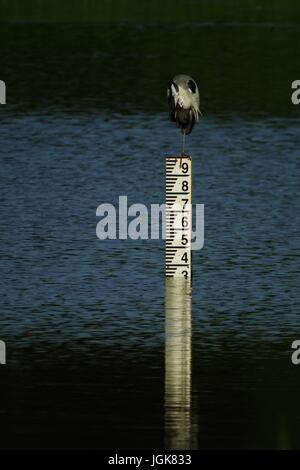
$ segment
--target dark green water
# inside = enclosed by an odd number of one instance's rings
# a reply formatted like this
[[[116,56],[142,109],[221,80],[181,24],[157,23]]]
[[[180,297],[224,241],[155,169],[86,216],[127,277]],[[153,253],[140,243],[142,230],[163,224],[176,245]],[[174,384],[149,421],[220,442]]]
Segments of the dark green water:
[[[37,11],[34,2],[3,2],[0,27],[0,77],[7,85],[7,106],[0,106],[1,160],[1,278],[0,339],[7,343],[7,364],[0,367],[0,447],[190,448],[299,448],[299,406],[300,366],[291,364],[291,342],[299,337],[299,217],[299,188],[300,108],[291,103],[291,82],[300,78],[300,28],[298,2],[273,3],[245,2],[243,9],[232,2],[228,9],[221,8],[221,2],[188,2],[182,16],[183,2],[165,3],[160,16],[157,3],[125,9],[125,2],[103,2],[102,12],[90,1],[86,10],[79,9],[79,2],[65,2]],[[156,241],[99,241],[95,236],[97,206],[103,202],[117,202],[119,195],[128,195],[129,202],[158,203],[164,201],[164,155],[180,151],[180,135],[168,120],[165,87],[171,75],[183,72],[191,74],[199,83],[203,117],[187,141],[187,150],[193,157],[193,201],[205,204],[205,248],[193,255],[193,288],[191,296],[172,284],[165,289],[163,243]]]
[[[131,21],[146,22],[157,21],[161,23],[172,22],[196,21],[217,23],[224,22],[277,22],[298,23],[300,18],[298,0],[287,0],[283,2],[279,0],[244,0],[240,1],[234,0],[163,0],[133,0],[129,2],[125,0],[63,0],[26,0],[22,1],[16,0],[0,0],[2,18],[8,20],[84,21]]]

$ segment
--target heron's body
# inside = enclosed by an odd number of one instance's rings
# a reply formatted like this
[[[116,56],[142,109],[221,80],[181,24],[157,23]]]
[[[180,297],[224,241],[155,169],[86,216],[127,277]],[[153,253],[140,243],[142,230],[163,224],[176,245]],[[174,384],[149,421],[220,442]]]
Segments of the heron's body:
[[[170,111],[170,117],[172,121],[176,122],[181,131],[185,135],[190,134],[196,121],[198,121],[200,112],[199,105],[200,105],[199,92],[196,82],[188,75],[177,75],[168,83],[168,95]]]

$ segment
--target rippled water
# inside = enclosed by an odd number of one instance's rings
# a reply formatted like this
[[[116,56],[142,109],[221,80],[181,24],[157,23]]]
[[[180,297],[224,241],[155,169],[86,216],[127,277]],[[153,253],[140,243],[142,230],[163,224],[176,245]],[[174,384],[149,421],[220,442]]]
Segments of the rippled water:
[[[299,31],[293,26],[193,25],[185,45],[197,42],[205,60],[194,49],[174,48],[175,37],[182,48],[187,25],[150,26],[140,25],[11,24],[2,24],[0,33],[4,75],[8,90],[8,104],[0,109],[1,119],[1,315],[0,338],[7,343],[7,366],[1,366],[0,436],[3,447],[192,448],[299,448],[299,369],[291,363],[291,342],[299,337],[299,287],[298,236],[300,119],[298,109],[290,104],[290,82],[296,78],[297,63],[289,59],[299,46]],[[193,253],[193,290],[184,284],[164,283],[164,249],[162,241],[101,241],[96,238],[96,207],[103,202],[117,203],[119,195],[128,195],[128,202],[159,203],[164,201],[164,156],[180,151],[180,137],[169,121],[165,108],[165,82],[179,67],[200,78],[204,116],[188,140],[188,152],[193,156],[193,201],[205,204],[205,249]],[[270,59],[280,41],[290,48],[276,50],[277,61]],[[225,49],[214,54],[221,39]],[[247,60],[240,68],[240,59],[247,54]]]

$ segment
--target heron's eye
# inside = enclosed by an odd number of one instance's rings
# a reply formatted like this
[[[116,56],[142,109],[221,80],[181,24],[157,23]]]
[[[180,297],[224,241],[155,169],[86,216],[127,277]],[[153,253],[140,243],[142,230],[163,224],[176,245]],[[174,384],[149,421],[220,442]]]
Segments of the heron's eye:
[[[193,80],[189,80],[188,82],[188,86],[189,88],[192,92],[193,93],[197,92],[196,91],[196,85],[194,81]]]

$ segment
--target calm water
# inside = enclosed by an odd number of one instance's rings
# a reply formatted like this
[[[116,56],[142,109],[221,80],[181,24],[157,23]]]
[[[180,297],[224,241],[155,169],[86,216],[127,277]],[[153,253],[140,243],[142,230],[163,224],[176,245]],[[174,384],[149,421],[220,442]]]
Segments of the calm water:
[[[291,364],[291,342],[299,337],[299,217],[299,109],[290,102],[290,82],[299,78],[300,24],[265,22],[260,24],[232,23],[157,24],[131,23],[0,23],[1,79],[6,80],[8,105],[0,107],[1,125],[1,232],[1,301],[0,338],[7,343],[7,365],[0,368],[0,447],[196,448],[300,448],[299,407],[300,368]],[[193,286],[164,281],[164,247],[161,241],[101,241],[96,238],[96,207],[103,202],[117,203],[119,195],[128,195],[128,202],[157,203],[164,202],[164,156],[180,151],[180,135],[167,119],[164,87],[171,75],[184,71],[199,80],[204,118],[188,139],[187,150],[193,157],[193,201],[205,204],[205,248],[193,254]]]

